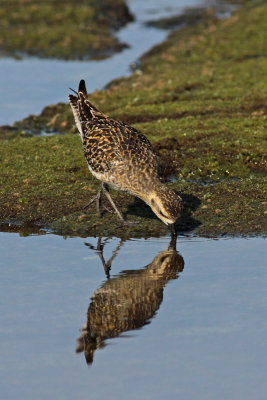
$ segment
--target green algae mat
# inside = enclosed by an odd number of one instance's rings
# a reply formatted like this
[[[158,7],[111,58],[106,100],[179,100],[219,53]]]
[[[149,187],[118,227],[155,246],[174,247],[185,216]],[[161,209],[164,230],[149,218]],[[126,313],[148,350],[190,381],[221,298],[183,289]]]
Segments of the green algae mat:
[[[72,0],[51,0],[47,1],[25,0],[2,0],[0,10],[0,56],[24,57],[32,55],[42,57],[64,59],[87,59],[104,57],[123,49],[126,45],[119,42],[114,35],[114,31],[133,19],[124,0],[103,0],[99,1],[89,0],[78,1]]]
[[[266,234],[267,220],[266,206],[267,202],[266,157],[267,143],[266,125],[267,93],[267,5],[263,3],[250,3],[226,20],[215,21],[174,32],[162,43],[143,56],[140,64],[132,76],[112,82],[106,90],[93,93],[90,98],[105,112],[134,126],[145,134],[152,142],[159,156],[162,168],[162,177],[182,196],[184,206],[182,216],[177,222],[177,232],[190,232],[205,236]],[[31,116],[11,127],[1,127],[0,134],[1,181],[0,186],[0,216],[3,230],[17,229],[25,233],[45,227],[61,234],[150,236],[166,234],[167,229],[140,200],[120,192],[112,192],[115,201],[128,220],[137,220],[138,224],[130,228],[120,227],[116,216],[108,213],[99,219],[94,204],[84,211],[83,207],[95,193],[99,183],[90,175],[83,154],[82,144],[76,130],[69,105],[64,104],[46,107],[39,116]],[[52,136],[42,136],[28,137],[41,131],[62,133]]]

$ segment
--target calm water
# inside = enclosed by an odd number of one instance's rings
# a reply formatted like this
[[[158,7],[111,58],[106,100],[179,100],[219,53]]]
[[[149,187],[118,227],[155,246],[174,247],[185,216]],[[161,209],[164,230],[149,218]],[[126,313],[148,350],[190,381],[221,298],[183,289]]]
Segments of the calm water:
[[[61,237],[52,235],[24,237],[13,234],[0,235],[1,267],[0,297],[1,301],[1,399],[49,399],[124,399],[127,392],[127,399],[226,399],[237,400],[266,399],[267,387],[266,375],[267,361],[267,315],[266,308],[267,296],[266,241],[261,238],[251,239],[211,240],[188,238],[178,238],[177,247],[179,253],[167,251],[170,239],[130,240],[121,244],[119,239],[102,240],[104,248],[103,257],[108,260],[115,249],[119,251],[113,260],[108,282],[100,257],[93,249],[97,244],[97,238],[78,238],[65,240]],[[84,352],[76,353],[79,330],[86,322],[86,313],[91,302],[91,330],[98,330],[99,342],[107,345],[94,351],[94,359],[89,368],[86,362]],[[125,327],[128,320],[144,328],[126,332],[120,337],[106,340],[104,332],[115,333],[116,319]],[[97,307],[109,310],[109,319],[101,322],[97,316]],[[116,306],[126,304],[128,314]],[[86,339],[80,349],[86,349]],[[145,288],[150,279],[150,289]],[[131,292],[131,299],[125,294]],[[90,300],[94,292],[94,300]]]

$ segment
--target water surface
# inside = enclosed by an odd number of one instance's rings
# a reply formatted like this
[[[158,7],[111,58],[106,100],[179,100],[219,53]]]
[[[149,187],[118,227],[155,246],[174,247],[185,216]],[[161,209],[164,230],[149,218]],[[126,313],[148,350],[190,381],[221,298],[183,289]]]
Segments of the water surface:
[[[70,238],[65,240],[61,237],[52,235],[23,237],[13,234],[1,233],[0,237],[1,265],[0,300],[1,306],[1,392],[4,399],[85,399],[124,399],[126,392],[129,399],[177,399],[265,399],[267,388],[265,373],[267,366],[266,336],[267,332],[266,294],[267,272],[264,261],[267,257],[266,242],[263,238],[216,240],[188,238],[178,238],[177,249],[184,262],[184,269],[180,268],[163,284],[163,297],[153,318],[140,329],[126,332],[120,337],[105,340],[106,346],[95,351],[93,363],[88,367],[83,352],[76,354],[77,339],[80,335],[79,329],[84,325],[91,295],[107,282],[100,256],[88,245],[97,246],[97,238]],[[169,246],[169,237],[159,239],[139,240],[130,240],[123,243],[112,263],[110,277],[119,279],[121,271],[140,270],[155,260]],[[104,247],[104,256],[107,261],[120,243],[120,239],[108,239]]]

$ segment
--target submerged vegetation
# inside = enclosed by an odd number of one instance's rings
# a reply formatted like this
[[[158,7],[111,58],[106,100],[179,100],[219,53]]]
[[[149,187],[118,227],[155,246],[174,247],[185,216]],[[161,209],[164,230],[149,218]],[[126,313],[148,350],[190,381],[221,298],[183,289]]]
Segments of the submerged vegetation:
[[[183,198],[184,209],[176,228],[181,232],[194,230],[198,235],[250,235],[266,233],[267,221],[267,198],[266,163],[267,59],[266,47],[267,39],[267,4],[254,2],[247,5],[228,19],[219,21],[212,18],[209,23],[196,25],[172,33],[165,42],[155,47],[141,59],[141,63],[131,77],[114,81],[105,90],[92,93],[91,98],[103,111],[136,127],[150,139],[159,155],[163,177]],[[101,219],[97,216],[94,204],[84,211],[83,206],[97,190],[98,182],[89,173],[69,106],[63,103],[46,107],[39,116],[30,116],[11,127],[1,127],[0,132],[1,141],[0,152],[2,173],[0,179],[0,217],[2,222],[19,222],[27,231],[27,226],[44,227],[66,234],[108,234],[115,235],[125,233],[125,227],[120,227],[116,215],[107,214]],[[121,192],[113,192],[114,199],[129,220],[139,220],[139,224],[129,229],[129,236],[162,235],[167,229],[141,201]],[[27,137],[41,132],[64,133],[60,135]]]
[[[86,59],[103,57],[123,49],[126,45],[119,42],[114,35],[114,31],[133,19],[124,0],[104,0],[100,1],[88,0],[79,1],[71,0],[52,0],[48,1],[24,0],[2,0],[0,11],[0,56],[7,56],[22,57],[31,55],[43,57],[66,59]]]

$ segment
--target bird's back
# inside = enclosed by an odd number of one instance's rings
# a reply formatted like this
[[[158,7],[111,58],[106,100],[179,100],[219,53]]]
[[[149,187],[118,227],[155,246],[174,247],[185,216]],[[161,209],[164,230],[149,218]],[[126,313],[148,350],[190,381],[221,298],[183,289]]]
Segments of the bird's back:
[[[136,193],[146,182],[158,177],[158,159],[150,143],[147,138],[134,128],[122,122],[108,117],[91,104],[88,99],[85,87],[81,84],[77,96],[71,95],[69,97],[75,120],[77,126],[83,143],[85,155],[90,171],[99,179],[115,186],[120,189]]]

